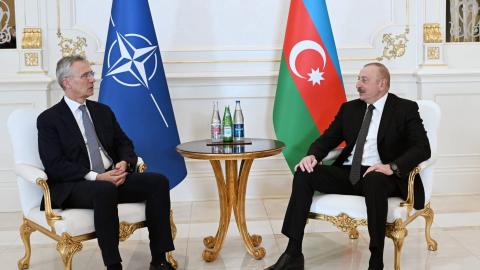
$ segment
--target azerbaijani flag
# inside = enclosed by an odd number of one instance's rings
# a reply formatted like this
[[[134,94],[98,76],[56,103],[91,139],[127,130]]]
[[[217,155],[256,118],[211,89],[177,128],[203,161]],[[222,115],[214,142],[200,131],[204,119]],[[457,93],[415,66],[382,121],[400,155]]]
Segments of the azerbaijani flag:
[[[342,103],[346,101],[339,63],[325,0],[291,0],[284,43],[273,114],[274,129],[278,139],[284,142],[286,146],[283,153],[292,172],[294,167],[305,155],[311,143],[322,134],[332,121]]]

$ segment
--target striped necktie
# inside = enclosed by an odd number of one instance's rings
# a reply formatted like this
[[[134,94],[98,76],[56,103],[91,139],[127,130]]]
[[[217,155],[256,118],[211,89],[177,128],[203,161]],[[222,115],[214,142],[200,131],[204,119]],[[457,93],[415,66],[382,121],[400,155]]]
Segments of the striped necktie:
[[[98,173],[102,173],[106,171],[105,170],[100,151],[99,143],[97,135],[93,124],[86,110],[86,106],[82,104],[79,108],[82,113],[82,119],[85,131],[85,135],[87,140],[87,146],[90,156],[91,166],[91,170]]]

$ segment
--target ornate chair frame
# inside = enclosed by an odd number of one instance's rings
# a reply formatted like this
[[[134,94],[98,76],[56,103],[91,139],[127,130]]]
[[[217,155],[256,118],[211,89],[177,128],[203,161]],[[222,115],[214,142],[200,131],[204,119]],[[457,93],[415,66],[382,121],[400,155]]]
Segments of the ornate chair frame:
[[[18,262],[18,268],[21,270],[29,268],[31,252],[30,236],[32,232],[38,231],[42,233],[57,242],[56,248],[62,260],[65,270],[71,270],[73,256],[78,252],[82,250],[82,242],[96,238],[95,232],[81,235],[73,236],[67,233],[57,234],[55,230],[55,222],[63,219],[54,212],[51,205],[50,192],[47,183],[47,179],[45,173],[39,169],[28,165],[20,164],[15,167],[16,174],[25,179],[28,179],[24,172],[37,173],[39,177],[35,179],[36,184],[40,186],[44,194],[45,212],[45,217],[50,228],[46,228],[23,216],[23,222],[19,230],[25,249],[25,254]],[[132,235],[135,230],[142,228],[146,226],[145,221],[134,223],[120,222],[119,233],[119,237],[120,241],[125,241]],[[176,227],[173,218],[173,213],[171,209],[170,214],[170,221],[173,239],[176,237]],[[172,252],[167,252],[167,260],[177,269],[178,263],[174,258]],[[138,167],[138,172],[143,172],[146,166],[142,163]]]
[[[399,204],[398,207],[404,208],[406,213],[405,218],[397,218],[391,223],[387,222],[386,233],[386,237],[392,238],[394,246],[394,270],[400,270],[400,260],[401,252],[404,240],[408,234],[407,225],[421,215],[425,220],[425,236],[428,250],[436,252],[438,244],[431,236],[431,227],[433,223],[434,215],[434,211],[429,200],[423,209],[419,210],[413,209],[414,199],[414,182],[415,176],[432,165],[436,162],[436,136],[434,141],[430,141],[432,151],[432,155],[430,159],[420,164],[409,173],[408,184],[408,190],[407,199]],[[359,226],[368,226],[367,218],[353,218],[343,212],[336,216],[327,215],[310,211],[308,218],[318,220],[331,222],[335,226],[342,231],[348,233],[350,239],[358,239],[359,235],[357,228]],[[435,125],[435,133],[439,122],[440,112],[439,106],[430,101],[419,101],[419,105],[423,104],[433,110],[437,113],[438,119],[433,119],[438,122]],[[329,153],[322,162],[332,162],[340,153],[342,149],[335,149]],[[351,195],[335,195],[338,197]],[[323,196],[321,195],[313,195],[316,196]]]
[[[66,232],[60,234],[56,232],[55,223],[63,219],[62,216],[55,213],[52,207],[49,188],[47,184],[47,176],[43,169],[37,168],[38,165],[26,164],[27,163],[36,163],[40,162],[33,157],[29,162],[16,160],[15,172],[19,179],[18,181],[24,181],[30,186],[40,188],[43,193],[45,210],[44,211],[46,221],[48,227],[43,226],[23,215],[23,222],[19,229],[20,235],[24,245],[25,250],[25,254],[18,262],[18,270],[28,269],[30,264],[31,251],[30,236],[33,232],[38,231],[55,241],[57,243],[56,248],[62,260],[65,270],[71,270],[73,256],[78,252],[82,250],[82,242],[96,238],[95,232],[78,235],[73,236]],[[14,126],[21,117],[35,117],[35,119],[27,119],[33,123],[36,118],[38,111],[31,109],[24,110],[20,109],[12,113],[8,121],[8,127],[11,133],[12,143],[15,133],[11,130],[16,129]],[[130,223],[122,221],[119,228],[119,237],[120,241],[126,241],[135,230],[146,226],[145,221]],[[176,227],[173,218],[173,213],[171,209],[170,214],[170,222],[173,240],[176,236]],[[167,261],[171,263],[175,269],[178,265],[174,258],[172,252],[167,252]],[[137,172],[143,173],[147,166],[139,159],[137,166]],[[24,132],[33,127],[27,126],[16,130]],[[19,144],[13,142],[14,150]],[[22,123],[22,125],[31,125],[31,123]]]

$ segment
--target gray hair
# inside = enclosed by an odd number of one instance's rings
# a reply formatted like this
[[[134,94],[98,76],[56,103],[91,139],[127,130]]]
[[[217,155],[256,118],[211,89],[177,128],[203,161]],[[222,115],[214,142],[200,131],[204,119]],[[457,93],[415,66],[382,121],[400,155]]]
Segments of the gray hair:
[[[63,84],[63,80],[70,75],[70,69],[73,64],[74,63],[78,61],[87,62],[86,58],[80,55],[72,55],[70,56],[66,56],[61,58],[57,63],[56,70],[56,74],[57,80],[62,89],[65,89]]]

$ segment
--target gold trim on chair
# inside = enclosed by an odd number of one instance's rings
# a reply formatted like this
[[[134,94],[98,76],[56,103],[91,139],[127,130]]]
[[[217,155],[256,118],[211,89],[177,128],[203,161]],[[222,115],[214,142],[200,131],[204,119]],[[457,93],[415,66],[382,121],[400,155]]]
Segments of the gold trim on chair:
[[[406,207],[407,211],[407,217],[409,217],[414,205],[414,183],[416,175],[420,172],[421,168],[417,166],[410,172],[408,180],[408,192],[406,201],[401,203],[400,206],[405,207]]]
[[[368,221],[365,219],[356,219],[349,217],[346,213],[342,213],[337,216],[330,216],[322,214],[315,213],[309,212],[309,218],[314,219],[330,222],[343,232],[349,232],[349,239],[356,239],[360,236],[356,228],[361,225],[366,226]]]
[[[401,252],[404,240],[408,233],[406,226],[419,216],[424,217],[426,222],[425,229],[425,235],[428,250],[432,251],[436,251],[438,245],[436,241],[432,238],[430,233],[433,222],[434,215],[434,211],[429,202],[424,209],[419,210],[412,214],[414,199],[414,182],[416,175],[420,173],[421,169],[418,165],[410,172],[408,182],[408,191],[407,200],[400,203],[399,207],[405,207],[407,212],[405,220],[397,219],[392,223],[387,223],[386,230],[386,237],[391,238],[394,244],[394,270],[400,270],[400,262]],[[310,212],[308,218],[330,222],[342,231],[349,233],[349,239],[356,239],[360,236],[357,230],[357,226],[367,226],[368,224],[367,219],[358,219],[352,218],[343,212],[337,216],[332,216]]]
[[[401,219],[397,219],[393,222],[395,223],[387,224],[386,231],[386,237],[390,238],[393,240],[395,249],[394,250],[394,269],[396,270],[400,270],[400,259],[401,251],[405,237],[408,235],[408,231],[405,227],[406,224],[403,223]]]
[[[22,224],[20,228],[20,235],[24,244],[25,250],[25,255],[18,262],[18,268],[21,270],[30,268],[29,267],[29,263],[31,255],[31,250],[30,237],[31,233],[35,231],[35,229],[31,226],[30,225],[26,219],[24,218]]]
[[[431,231],[431,227],[433,223],[434,214],[434,210],[431,208],[430,203],[428,203],[421,213],[421,216],[425,218],[426,223],[425,230],[425,235],[429,251],[436,251],[437,249],[437,242],[433,239],[432,238],[430,233]]]
[[[120,222],[119,227],[119,239],[120,241],[124,241],[128,239],[133,233],[137,229],[145,227],[145,222],[141,221],[143,222],[133,223],[133,224],[125,222]]]
[[[173,212],[174,211],[170,210],[170,220],[172,235],[172,239],[175,240],[177,232],[177,229],[173,219]],[[178,263],[175,259],[172,251],[168,252],[167,251],[166,257],[167,255],[167,260],[173,267],[173,268],[177,269],[178,265]]]
[[[62,233],[60,239],[57,243],[57,250],[59,253],[63,261],[65,270],[70,270],[72,267],[72,259],[75,253],[81,251],[83,246],[80,241],[77,241],[67,233]]]
[[[38,231],[49,237],[53,240],[57,242],[57,249],[62,259],[65,270],[71,270],[73,256],[82,249],[82,242],[96,238],[95,232],[76,236],[72,236],[67,233],[57,234],[55,228],[55,222],[63,218],[55,213],[52,208],[49,188],[46,179],[39,178],[35,181],[42,189],[44,195],[45,215],[47,223],[50,227],[50,229],[44,227],[24,217],[23,222],[19,229],[20,235],[24,244],[25,254],[18,262],[18,269],[22,270],[29,268],[31,253],[30,234],[35,231]],[[124,242],[136,230],[146,226],[145,221],[134,223],[121,222],[119,228],[119,239]],[[175,239],[177,230],[173,220],[173,211],[170,209],[170,223],[172,231],[172,238]],[[172,252],[167,252],[167,261],[176,269],[178,265],[177,261],[174,258]],[[144,172],[146,167],[144,163],[138,165],[138,172]]]
[[[42,189],[44,196],[44,204],[46,220],[51,229],[52,232],[55,233],[55,228],[54,223],[57,221],[62,219],[62,217],[58,215],[55,214],[52,208],[49,188],[46,179],[44,179],[40,178],[36,180],[36,182]]]

